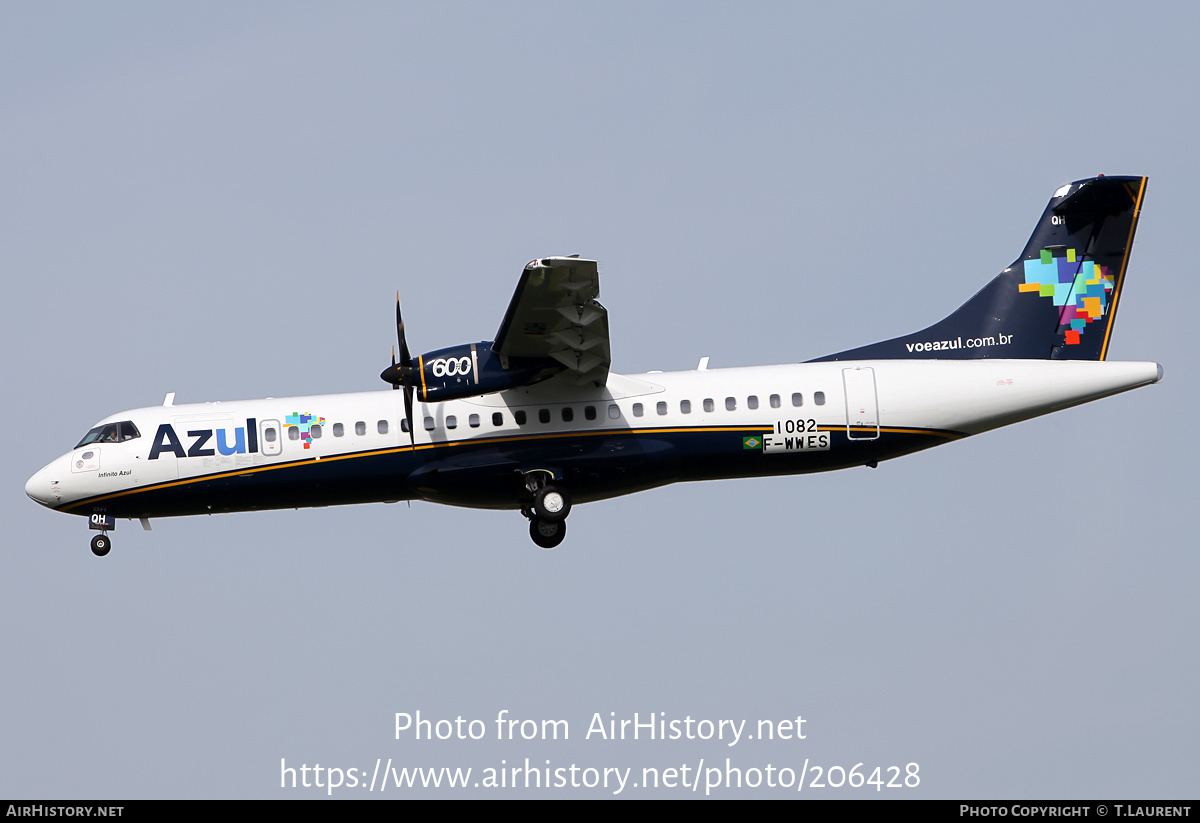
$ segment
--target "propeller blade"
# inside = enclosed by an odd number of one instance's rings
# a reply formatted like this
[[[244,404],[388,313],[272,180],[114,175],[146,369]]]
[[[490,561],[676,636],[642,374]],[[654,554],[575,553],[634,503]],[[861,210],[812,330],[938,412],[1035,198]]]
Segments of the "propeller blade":
[[[402,318],[399,294],[397,291],[396,306],[396,314],[397,334],[400,351],[400,365],[403,367],[411,367],[412,360],[406,340],[405,327]]]
[[[392,384],[394,389],[403,388],[406,427],[410,436],[410,445],[415,449],[415,436],[413,416],[414,388],[413,362],[407,343],[404,323],[402,317],[399,293],[397,291],[396,304],[396,316],[397,340],[400,352],[399,364],[397,363],[396,348],[393,346],[391,366],[379,375],[384,380]]]
[[[415,450],[415,435],[413,423],[413,399],[414,387],[410,386],[404,386],[404,401],[406,418],[408,431],[410,435],[410,444]]]
[[[393,347],[391,366],[380,374],[381,379],[398,389],[411,382],[413,378],[412,371],[413,361],[407,344],[405,330],[400,307],[399,293],[397,291],[396,310],[397,340],[400,352],[399,363],[396,357],[396,347]]]

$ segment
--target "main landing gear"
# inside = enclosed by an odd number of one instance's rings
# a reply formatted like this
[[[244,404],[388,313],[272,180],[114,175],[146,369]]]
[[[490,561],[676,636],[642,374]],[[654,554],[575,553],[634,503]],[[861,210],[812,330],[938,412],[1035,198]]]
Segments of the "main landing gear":
[[[532,496],[532,503],[522,508],[522,512],[530,521],[530,536],[534,543],[544,549],[552,549],[561,544],[566,534],[566,518],[571,508],[570,496],[564,489],[552,484],[555,478],[549,471],[540,470],[525,473],[526,485]]]
[[[544,549],[554,549],[564,540],[566,533],[566,521],[547,521],[534,517],[530,517],[530,536],[534,543]]]

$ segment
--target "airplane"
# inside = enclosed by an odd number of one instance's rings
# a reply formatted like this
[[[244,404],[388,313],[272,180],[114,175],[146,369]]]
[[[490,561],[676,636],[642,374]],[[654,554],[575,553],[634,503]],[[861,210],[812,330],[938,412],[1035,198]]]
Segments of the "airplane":
[[[399,357],[380,376],[396,390],[176,405],[173,392],[158,406],[124,411],[97,422],[74,448],[35,473],[26,484],[27,496],[50,509],[88,517],[94,555],[107,555],[116,518],[138,519],[147,530],[153,517],[420,499],[455,506],[521,511],[535,545],[553,549],[563,541],[571,506],[685,481],[788,475],[866,466],[1160,381],[1164,370],[1156,362],[1105,362],[1148,178],[1100,175],[1056,189],[1020,257],[951,315],[921,331],[800,363],[709,370],[705,357],[694,371],[612,374],[607,311],[599,302],[597,262],[575,256],[543,257],[526,265],[495,338],[411,356],[397,294],[396,317]]]

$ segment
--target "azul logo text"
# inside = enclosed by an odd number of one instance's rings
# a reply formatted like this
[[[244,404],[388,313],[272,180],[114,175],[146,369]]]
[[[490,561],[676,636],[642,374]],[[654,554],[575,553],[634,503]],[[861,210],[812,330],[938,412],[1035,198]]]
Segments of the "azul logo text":
[[[188,457],[204,457],[217,455],[229,456],[237,454],[254,453],[258,451],[256,418],[248,418],[244,427],[240,426],[232,429],[232,436],[226,428],[210,429],[188,429],[185,434],[191,441],[187,449],[184,449],[183,443],[171,424],[164,423],[159,426],[150,450],[148,460],[156,460],[163,452],[168,452],[179,458]]]

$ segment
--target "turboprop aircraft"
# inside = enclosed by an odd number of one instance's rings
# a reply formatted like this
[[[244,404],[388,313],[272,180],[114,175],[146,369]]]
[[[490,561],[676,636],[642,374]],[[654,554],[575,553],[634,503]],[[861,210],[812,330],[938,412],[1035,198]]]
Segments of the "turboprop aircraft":
[[[706,357],[695,370],[622,376],[611,372],[607,311],[599,302],[597,263],[574,256],[538,258],[526,265],[495,339],[410,356],[397,296],[396,316],[399,356],[380,376],[398,390],[181,405],[169,393],[163,405],[121,412],[101,420],[70,451],[32,475],[25,492],[48,508],[88,517],[94,554],[107,555],[116,518],[140,519],[209,513],[418,499],[458,506],[520,510],[536,545],[550,549],[562,542],[572,506],[682,481],[797,474],[876,464],[890,459],[1161,380],[1162,367],[1154,362],[1105,362],[1147,178],[1102,176],[1066,184],[1055,192],[1020,257],[954,313],[923,331],[800,363],[708,370]]]

